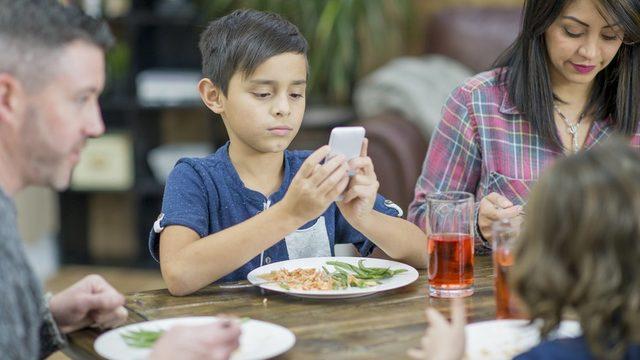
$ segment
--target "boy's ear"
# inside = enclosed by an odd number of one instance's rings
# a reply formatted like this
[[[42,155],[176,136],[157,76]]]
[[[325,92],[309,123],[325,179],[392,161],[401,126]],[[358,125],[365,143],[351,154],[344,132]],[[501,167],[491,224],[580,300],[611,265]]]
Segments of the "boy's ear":
[[[199,81],[198,86],[198,91],[202,100],[207,107],[217,114],[221,114],[224,110],[224,95],[219,87],[213,84],[211,80],[207,78],[204,78]]]
[[[19,111],[20,99],[24,94],[24,90],[19,81],[13,76],[7,73],[0,73],[0,123],[16,123],[18,120]]]

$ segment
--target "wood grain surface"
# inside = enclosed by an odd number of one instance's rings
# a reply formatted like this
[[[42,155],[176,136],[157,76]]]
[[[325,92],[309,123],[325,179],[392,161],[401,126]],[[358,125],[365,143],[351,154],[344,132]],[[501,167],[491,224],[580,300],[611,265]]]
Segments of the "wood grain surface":
[[[360,298],[326,300],[304,299],[272,292],[264,292],[260,288],[222,289],[217,285],[212,285],[190,296],[173,297],[165,289],[127,294],[127,306],[130,312],[129,323],[173,317],[196,316],[209,316],[223,313],[276,323],[289,328],[296,336],[296,345],[277,359],[390,359],[407,358],[406,350],[417,345],[424,332],[426,323],[424,311],[428,306],[433,306],[448,315],[449,300],[428,297],[426,270],[421,269],[419,279],[412,284],[401,288]],[[475,258],[475,295],[464,299],[469,323],[495,318],[495,305],[491,256],[483,256]],[[73,358],[92,359],[101,358],[93,351],[93,342],[100,333],[94,329],[86,329],[68,335],[70,346],[63,352]]]

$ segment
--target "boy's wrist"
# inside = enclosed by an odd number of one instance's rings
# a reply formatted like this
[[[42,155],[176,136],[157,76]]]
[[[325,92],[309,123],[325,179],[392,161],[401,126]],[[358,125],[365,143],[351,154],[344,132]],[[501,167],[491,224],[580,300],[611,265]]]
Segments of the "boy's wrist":
[[[351,218],[347,218],[344,214],[345,218],[350,224],[353,227],[357,230],[361,232],[372,227],[376,226],[375,212],[376,211],[372,210],[366,214],[359,216],[355,216]]]
[[[302,226],[310,220],[302,218],[301,214],[297,213],[290,208],[284,200],[273,205],[269,210],[270,210],[277,214],[277,219],[282,222],[285,227],[290,228],[297,229]]]

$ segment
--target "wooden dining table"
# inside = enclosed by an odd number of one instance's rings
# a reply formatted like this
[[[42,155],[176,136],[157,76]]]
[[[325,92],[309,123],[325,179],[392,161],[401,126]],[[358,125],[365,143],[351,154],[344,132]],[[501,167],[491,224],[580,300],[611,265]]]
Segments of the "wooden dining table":
[[[276,359],[390,359],[407,358],[406,349],[418,346],[426,327],[425,309],[431,306],[448,315],[450,300],[428,297],[427,270],[420,270],[418,280],[411,284],[400,288],[362,297],[346,299],[311,299],[295,297],[281,293],[264,291],[256,287],[229,290],[221,288],[219,284],[213,284],[189,296],[172,297],[166,289],[131,293],[126,296],[126,306],[130,312],[127,324],[173,317],[204,316],[227,314],[275,323],[290,329],[296,336],[295,346]],[[474,294],[464,300],[467,313],[467,321],[471,323],[495,318],[494,280],[491,256],[476,256],[474,267]],[[64,350],[65,354],[74,359],[100,359],[93,347],[94,342],[101,332],[96,329],[89,328],[68,334],[69,346]]]

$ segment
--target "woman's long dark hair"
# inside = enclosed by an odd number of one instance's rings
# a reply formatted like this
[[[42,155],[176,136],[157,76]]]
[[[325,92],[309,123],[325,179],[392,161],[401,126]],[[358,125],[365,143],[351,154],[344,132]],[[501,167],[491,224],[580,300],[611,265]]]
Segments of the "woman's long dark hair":
[[[549,72],[548,54],[544,36],[545,32],[571,0],[524,0],[522,31],[516,40],[496,61],[495,66],[505,68],[501,76],[506,83],[511,101],[528,120],[537,134],[549,145],[562,149],[562,144],[553,121],[553,103],[555,98],[552,90]],[[585,112],[592,115],[597,119],[603,119],[611,115],[615,129],[623,134],[630,135],[635,131],[640,121],[640,0],[599,0],[600,11],[614,19],[624,31],[624,41],[615,57],[608,66],[597,75]]]

